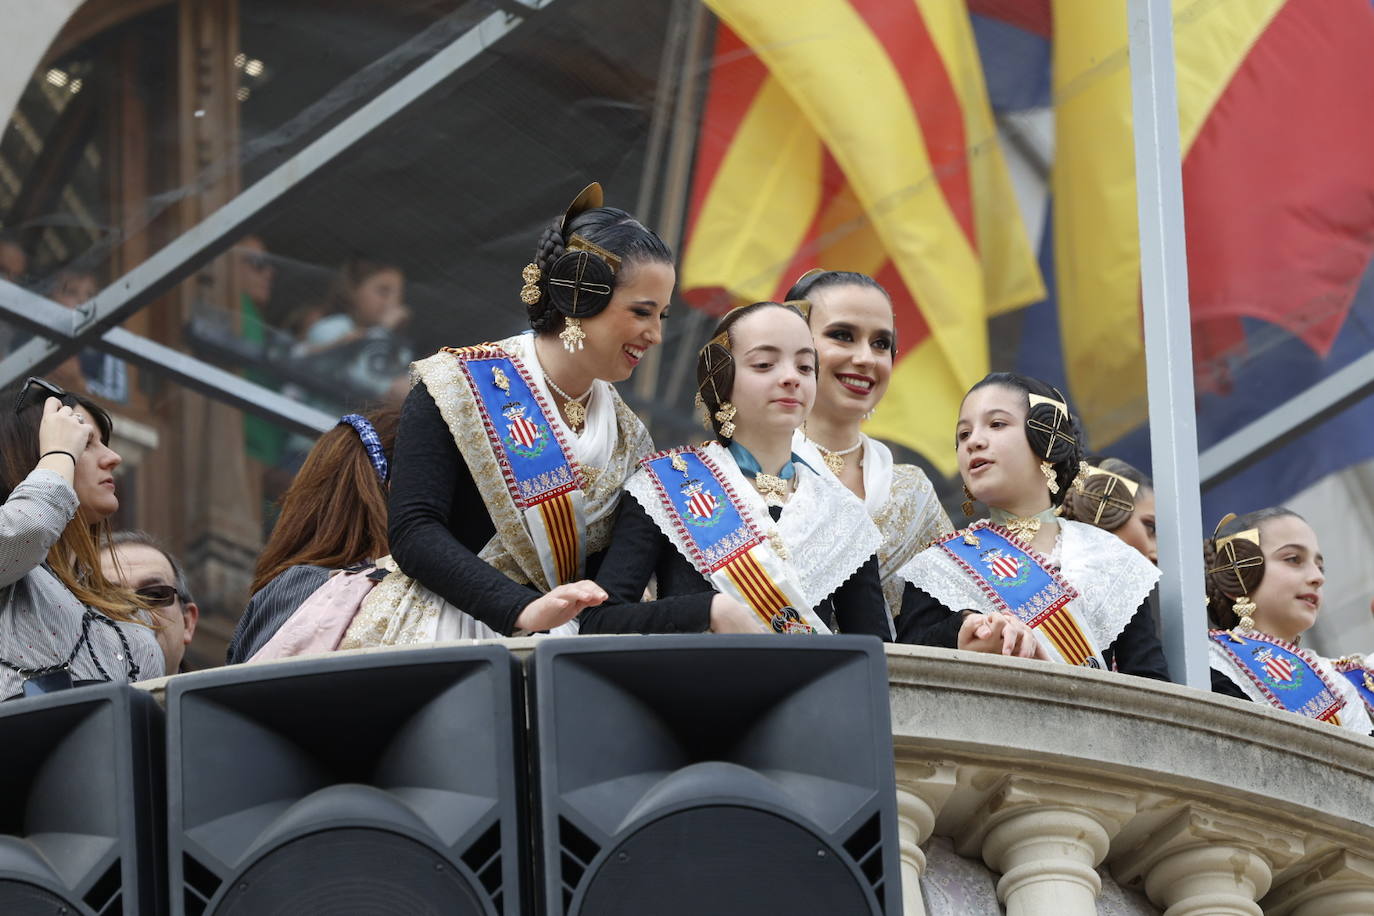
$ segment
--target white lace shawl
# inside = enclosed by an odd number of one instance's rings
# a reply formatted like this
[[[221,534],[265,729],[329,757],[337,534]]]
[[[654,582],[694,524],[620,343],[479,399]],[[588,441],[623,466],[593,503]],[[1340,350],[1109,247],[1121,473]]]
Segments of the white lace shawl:
[[[1341,727],[1349,729],[1361,735],[1368,735],[1374,727],[1360,695],[1353,685],[1332,666],[1328,660],[1306,649],[1269,637],[1276,643],[1301,657],[1318,670],[1337,696],[1345,702],[1339,713]],[[1234,684],[1251,700],[1267,707],[1276,708],[1253,681],[1225,651],[1214,640],[1208,639],[1208,647],[1210,668],[1219,672]]]
[[[927,475],[918,466],[894,464],[892,453],[887,444],[862,434],[861,464],[864,487],[864,504],[883,538],[878,554],[882,587],[889,614],[894,617],[900,611],[905,581],[898,575],[900,568],[937,539],[952,532],[953,528]],[[830,475],[819,449],[799,431],[794,437],[793,450],[822,475]]]
[[[746,517],[765,535],[777,533],[788,551],[786,562],[803,595],[813,610],[858,570],[878,550],[882,538],[859,499],[826,470],[814,471],[806,464],[796,464],[797,484],[778,522],[774,524],[762,497],[739,469],[730,451],[713,442],[700,449],[715,463],[740,500]],[[692,559],[646,471],[641,468],[626,484],[626,489],[640,504],[658,528],[685,558]]]
[[[1061,575],[1079,592],[1079,597],[1068,605],[1081,625],[1088,630],[1098,648],[1103,651],[1113,643],[1137,611],[1159,577],[1159,570],[1135,550],[1110,533],[1090,525],[1060,518]],[[900,577],[930,595],[953,612],[970,609],[989,614],[997,609],[982,591],[940,546],[934,545],[918,554],[898,572]]]

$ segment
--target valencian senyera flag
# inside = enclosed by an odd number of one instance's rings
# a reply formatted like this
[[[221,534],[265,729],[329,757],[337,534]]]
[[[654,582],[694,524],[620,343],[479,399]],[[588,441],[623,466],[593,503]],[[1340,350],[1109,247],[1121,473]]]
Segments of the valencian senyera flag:
[[[1003,159],[965,0],[790,0],[786,3],[707,0],[720,23],[695,166],[682,283],[687,300],[714,313],[747,301],[780,298],[801,273],[814,267],[860,271],[875,276],[893,296],[899,349],[891,388],[867,431],[918,451],[945,475],[954,472],[952,434],[962,393],[989,370],[988,318],[1043,299],[1044,286]]]
[[[1203,450],[1366,355],[1374,346],[1374,122],[1361,115],[1374,91],[1374,4],[1367,0],[1175,0],[1173,7],[1186,237],[1196,372],[1198,445]],[[1021,313],[1015,367],[1065,386],[1087,423],[1091,445],[1148,469],[1149,462],[1126,4],[1071,0],[969,0],[995,112],[1014,119],[1053,105],[1054,151],[1041,263],[1050,296]],[[1374,456],[1374,401],[1366,400],[1316,426],[1234,476],[1204,489],[1204,514],[1214,519],[1233,506],[1279,504],[1328,474]]]
[[[1190,299],[1198,389],[1205,394],[1227,394],[1234,386],[1232,364],[1253,357],[1242,319],[1260,320],[1301,341],[1321,360],[1330,356],[1374,250],[1374,119],[1364,116],[1374,93],[1374,7],[1369,0],[1174,0],[1174,32]],[[1107,445],[1144,422],[1146,408],[1140,299],[1140,270],[1126,4],[1093,0],[1054,0],[1052,31],[1056,148],[1053,170],[1054,256],[1064,369],[1070,389],[1097,445]]]

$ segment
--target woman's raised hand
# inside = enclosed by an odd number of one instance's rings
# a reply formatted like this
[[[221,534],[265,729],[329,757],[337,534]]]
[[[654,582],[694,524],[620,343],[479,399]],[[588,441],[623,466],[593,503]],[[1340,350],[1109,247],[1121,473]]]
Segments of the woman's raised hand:
[[[66,455],[48,455],[38,463],[44,468],[56,471],[70,480],[74,479],[75,464],[87,445],[91,429],[72,407],[63,405],[55,396],[45,399],[38,435],[39,455],[51,452],[64,452],[73,457],[69,461]]]
[[[599,605],[608,599],[608,594],[591,580],[581,580],[576,582],[560,585],[527,605],[516,618],[516,628],[528,632],[547,631],[568,622],[585,608]]]

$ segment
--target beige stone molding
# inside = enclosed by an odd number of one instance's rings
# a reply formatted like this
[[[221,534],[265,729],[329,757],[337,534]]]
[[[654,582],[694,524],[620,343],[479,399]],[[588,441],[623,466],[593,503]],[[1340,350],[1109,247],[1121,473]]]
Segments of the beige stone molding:
[[[1024,916],[1053,912],[1065,916],[1095,916],[1102,883],[1096,868],[1108,851],[1110,841],[1135,812],[1135,800],[1131,795],[1108,791],[1083,783],[1069,783],[1011,774],[1000,780],[956,836],[956,850],[967,857],[981,856],[988,866],[1002,875],[997,886],[999,899],[1006,905],[1008,916]]]
[[[1274,889],[1263,901],[1265,913],[1269,916],[1367,916],[1374,913],[1374,858],[1340,850],[1319,861]]]
[[[980,857],[1001,874],[998,893],[1015,915],[1094,913],[1101,865],[1124,886],[1142,889],[1170,916],[1373,915],[1374,864],[1345,850],[1374,850],[1374,740],[1264,707],[1166,683],[1060,665],[921,647],[891,646],[888,655],[895,755],[909,768],[919,760],[955,769],[955,785],[936,810],[932,835],[952,837],[961,855]]]
[[[925,907],[920,888],[920,880],[925,874],[927,862],[922,846],[932,835],[937,815],[956,786],[957,771],[955,766],[945,762],[914,759],[904,753],[895,758],[896,796],[898,813],[903,907],[904,916],[925,916]]]
[[[1112,873],[1124,884],[1143,882],[1147,895],[1170,916],[1262,916],[1256,901],[1269,890],[1274,873],[1299,861],[1305,850],[1304,835],[1294,830],[1274,827],[1264,821],[1189,805],[1132,849],[1117,857]]]

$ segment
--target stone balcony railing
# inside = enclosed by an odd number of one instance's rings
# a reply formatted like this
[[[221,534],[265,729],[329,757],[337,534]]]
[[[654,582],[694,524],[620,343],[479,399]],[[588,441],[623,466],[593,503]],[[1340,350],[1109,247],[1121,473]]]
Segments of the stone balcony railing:
[[[996,916],[1000,905],[1009,916],[1098,916],[1102,912],[1186,916],[1374,916],[1374,739],[1248,703],[1162,682],[1054,664],[924,647],[887,647],[906,916]],[[982,885],[982,892],[954,901],[936,890],[952,881]],[[520,657],[531,651],[537,639],[498,640]],[[144,684],[159,694],[165,679]]]
[[[926,913],[918,885],[928,862],[922,847],[933,837],[947,838],[961,856],[981,860],[996,877],[996,893],[1010,916],[1097,914],[1103,871],[1123,887],[1140,889],[1165,916],[1371,916],[1374,912],[1374,741],[1328,725],[1176,685],[1058,665],[921,647],[895,646],[888,649],[906,916]]]

